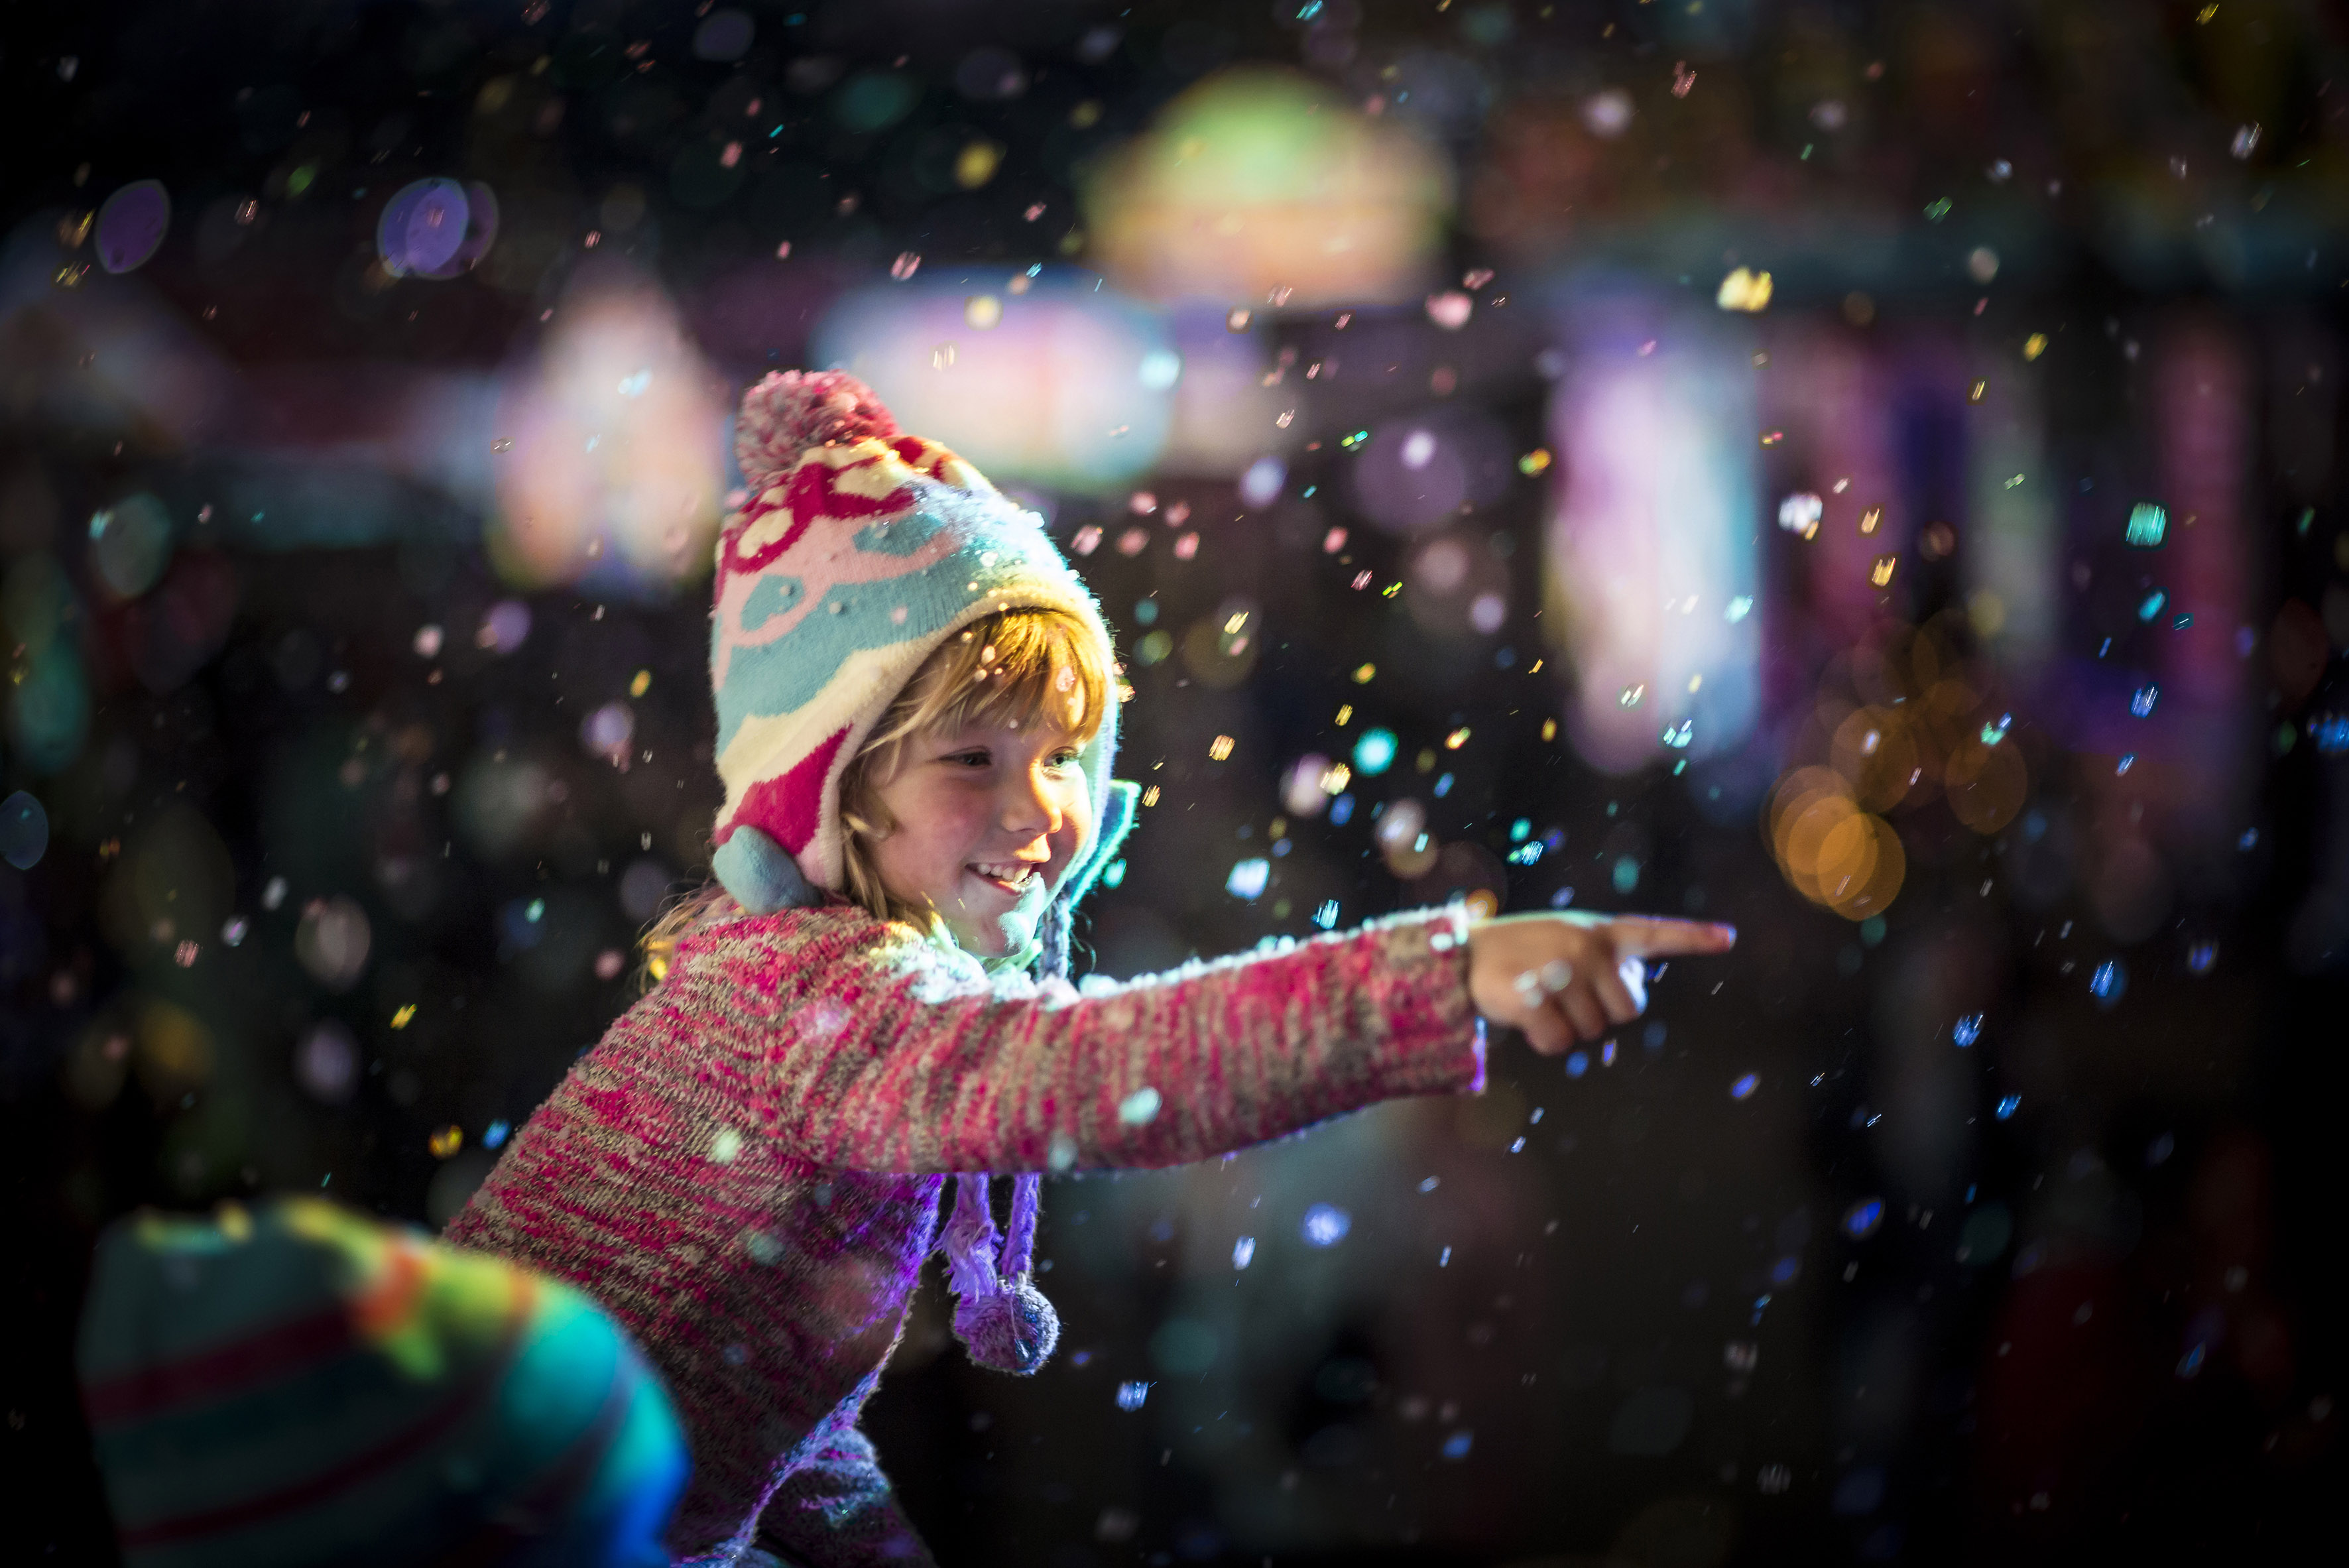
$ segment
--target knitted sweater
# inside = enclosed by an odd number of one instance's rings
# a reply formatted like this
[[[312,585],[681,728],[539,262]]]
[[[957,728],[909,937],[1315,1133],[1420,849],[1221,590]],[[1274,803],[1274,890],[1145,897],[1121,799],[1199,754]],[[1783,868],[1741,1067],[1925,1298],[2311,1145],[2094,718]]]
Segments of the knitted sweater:
[[[1123,984],[988,977],[977,960],[854,908],[830,905],[724,921],[682,940],[665,980],[614,1024],[536,1111],[447,1235],[576,1284],[624,1323],[667,1379],[694,1457],[694,1474],[667,1533],[672,1553],[729,1561],[752,1540],[815,1568],[932,1561],[895,1503],[855,1422],[903,1329],[922,1260],[933,1249],[943,1173],[1173,1166],[1252,1145],[1390,1097],[1483,1088],[1483,1043],[1467,993],[1464,924],[1457,910],[1402,915],[1343,934]]]

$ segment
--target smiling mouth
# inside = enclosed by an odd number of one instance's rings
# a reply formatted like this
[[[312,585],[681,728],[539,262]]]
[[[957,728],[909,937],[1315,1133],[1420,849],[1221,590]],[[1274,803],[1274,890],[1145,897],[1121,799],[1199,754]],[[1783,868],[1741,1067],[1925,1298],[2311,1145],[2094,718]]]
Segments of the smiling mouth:
[[[1040,867],[1035,862],[1013,861],[1009,862],[971,862],[966,868],[972,875],[1014,897],[1022,895],[1037,883]]]

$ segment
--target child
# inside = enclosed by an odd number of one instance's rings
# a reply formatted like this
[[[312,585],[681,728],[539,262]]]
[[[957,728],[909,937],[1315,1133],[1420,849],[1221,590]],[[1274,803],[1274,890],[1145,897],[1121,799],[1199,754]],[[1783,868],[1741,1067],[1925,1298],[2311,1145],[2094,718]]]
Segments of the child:
[[[943,1174],[963,1172],[946,1238],[957,1335],[984,1365],[1030,1374],[1053,1349],[1058,1322],[1028,1274],[1042,1171],[1174,1165],[1246,1147],[1389,1097],[1483,1088],[1482,1014],[1552,1053],[1639,1015],[1641,955],[1724,951],[1734,934],[1681,921],[1470,920],[1459,909],[1400,915],[1349,934],[1124,985],[1065,980],[1067,918],[1129,826],[1134,787],[1110,782],[1118,703],[1111,638],[1095,603],[1029,515],[945,448],[904,433],[863,384],[830,372],[771,375],[745,395],[736,445],[751,498],[720,531],[712,660],[723,803],[715,831],[716,882],[657,935],[658,985],[612,1026],[526,1125],[447,1236],[578,1284],[634,1332],[669,1383],[696,1465],[667,1540],[683,1559],[733,1563],[753,1549],[813,1566],[930,1562],[855,1423],[903,1328],[922,1260],[934,1248]],[[999,1250],[985,1171],[1018,1172],[1009,1230]]]

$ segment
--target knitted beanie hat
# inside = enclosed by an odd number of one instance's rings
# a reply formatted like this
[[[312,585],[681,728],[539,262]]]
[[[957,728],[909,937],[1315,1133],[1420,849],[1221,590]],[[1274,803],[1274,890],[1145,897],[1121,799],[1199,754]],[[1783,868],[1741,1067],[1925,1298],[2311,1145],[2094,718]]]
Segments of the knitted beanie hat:
[[[661,1536],[688,1474],[687,1447],[657,1377],[616,1324],[578,1292],[487,1254],[464,1252],[310,1196],[222,1208],[212,1220],[144,1213],[115,1222],[100,1238],[76,1350],[81,1391],[124,1562],[133,1568],[295,1568],[463,1563],[487,1568],[667,1568]]]
[[[993,612],[1030,607],[1063,610],[1092,631],[1106,661],[1112,640],[1093,598],[1050,542],[1039,518],[1009,500],[972,467],[944,446],[904,432],[866,386],[843,372],[772,373],[745,393],[734,438],[748,500],[724,521],[718,546],[710,667],[718,719],[716,763],[726,794],[716,821],[714,872],[731,894],[753,912],[785,904],[792,881],[836,892],[845,880],[838,782],[876,722],[932,651],[968,624]],[[1089,843],[1100,847],[1117,728],[1114,699],[1083,759],[1096,814]]]

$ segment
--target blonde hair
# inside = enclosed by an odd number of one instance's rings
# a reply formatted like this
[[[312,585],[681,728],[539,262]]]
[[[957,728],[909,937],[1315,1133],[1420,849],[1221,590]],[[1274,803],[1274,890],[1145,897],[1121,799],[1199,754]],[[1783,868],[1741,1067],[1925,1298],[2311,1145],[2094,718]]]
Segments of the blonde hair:
[[[982,617],[934,650],[885,711],[840,779],[843,880],[839,895],[882,919],[903,921],[928,929],[936,919],[934,910],[891,894],[874,866],[872,847],[897,826],[879,801],[879,792],[903,765],[906,745],[923,735],[988,725],[1016,728],[1046,720],[1061,725],[1081,742],[1091,742],[1108,716],[1114,676],[1107,647],[1086,623],[1064,610],[1037,607],[998,612]],[[647,990],[666,974],[679,939],[725,913],[731,900],[714,879],[682,897],[658,915],[640,943],[645,956],[639,982]]]

